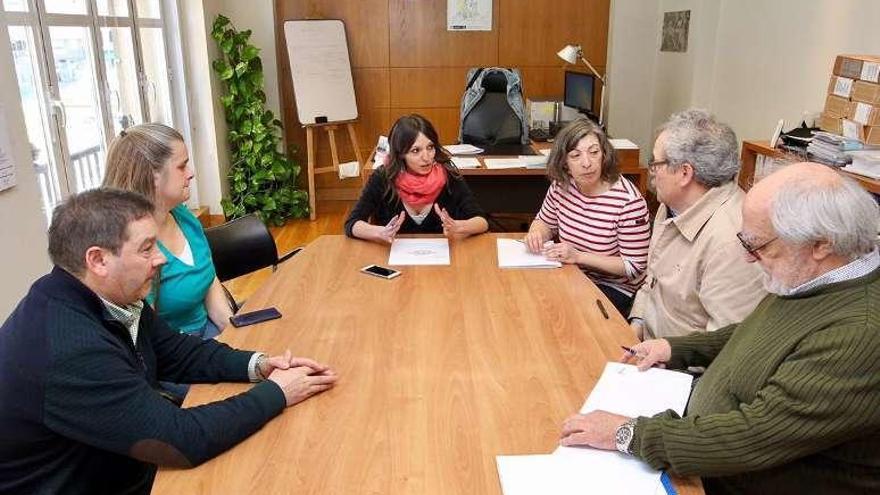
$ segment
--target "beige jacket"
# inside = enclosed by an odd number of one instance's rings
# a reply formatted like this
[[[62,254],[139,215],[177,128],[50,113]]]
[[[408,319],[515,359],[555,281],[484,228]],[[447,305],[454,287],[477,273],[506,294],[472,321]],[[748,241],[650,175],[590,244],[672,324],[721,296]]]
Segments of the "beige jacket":
[[[748,263],[744,257],[744,252],[736,236],[741,227],[741,207],[745,195],[734,181],[710,190],[684,213],[670,219],[665,205],[661,205],[655,220],[648,257],[647,275],[644,283],[636,295],[630,316],[643,319],[646,339],[686,335],[695,331],[703,332],[715,330],[731,323],[739,322],[752,311],[765,294],[762,283],[761,271],[757,263]]]

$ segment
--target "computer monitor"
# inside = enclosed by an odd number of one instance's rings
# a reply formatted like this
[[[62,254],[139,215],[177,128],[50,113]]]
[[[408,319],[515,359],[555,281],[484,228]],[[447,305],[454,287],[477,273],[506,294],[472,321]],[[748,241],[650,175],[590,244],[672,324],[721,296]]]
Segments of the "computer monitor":
[[[595,79],[593,75],[578,72],[566,71],[564,83],[564,105],[570,107],[574,108],[584,113],[592,113],[593,105]]]

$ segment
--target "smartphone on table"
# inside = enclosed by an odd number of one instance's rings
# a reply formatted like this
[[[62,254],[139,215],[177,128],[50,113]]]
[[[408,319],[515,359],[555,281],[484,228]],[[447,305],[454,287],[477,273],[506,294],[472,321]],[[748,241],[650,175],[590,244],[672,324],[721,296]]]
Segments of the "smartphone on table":
[[[237,314],[230,317],[230,322],[235,328],[251,325],[270,320],[281,318],[280,312],[275,307],[271,307],[250,312]]]
[[[390,268],[380,266],[375,264],[371,264],[362,268],[360,271],[364,273],[368,274],[382,278],[388,279],[392,279],[401,275],[401,272]]]

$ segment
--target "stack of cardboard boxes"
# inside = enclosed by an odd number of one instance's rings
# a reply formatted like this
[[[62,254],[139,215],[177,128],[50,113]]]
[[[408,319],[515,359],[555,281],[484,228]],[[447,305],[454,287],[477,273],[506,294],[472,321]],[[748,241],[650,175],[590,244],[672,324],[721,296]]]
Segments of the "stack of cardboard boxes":
[[[828,132],[834,133],[872,145],[880,145],[880,56],[872,55],[841,55],[836,58],[824,109],[817,126]]]

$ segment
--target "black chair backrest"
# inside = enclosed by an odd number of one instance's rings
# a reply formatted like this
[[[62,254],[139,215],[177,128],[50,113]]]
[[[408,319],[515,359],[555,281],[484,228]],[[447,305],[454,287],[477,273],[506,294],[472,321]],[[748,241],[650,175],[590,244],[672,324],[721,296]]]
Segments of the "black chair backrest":
[[[276,245],[271,233],[259,217],[254,214],[250,214],[206,230],[205,233],[210,247],[215,268],[218,278],[222,282],[247,274],[260,269],[276,265],[278,261],[278,255]]]
[[[480,100],[466,116],[462,124],[462,142],[477,145],[494,145],[517,144],[521,143],[522,127],[519,119],[507,100],[507,79],[501,72],[493,71],[485,75],[482,80],[482,86],[486,91]]]

